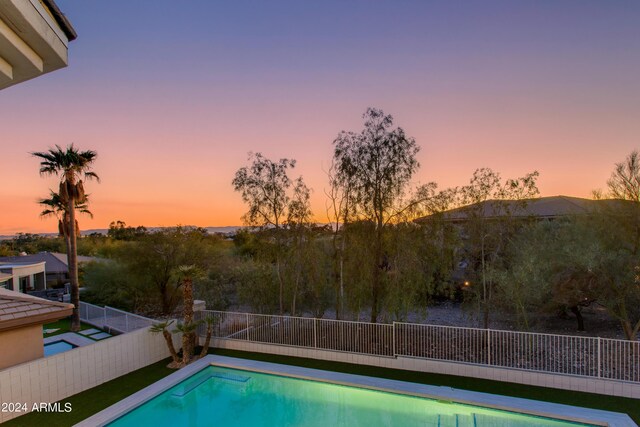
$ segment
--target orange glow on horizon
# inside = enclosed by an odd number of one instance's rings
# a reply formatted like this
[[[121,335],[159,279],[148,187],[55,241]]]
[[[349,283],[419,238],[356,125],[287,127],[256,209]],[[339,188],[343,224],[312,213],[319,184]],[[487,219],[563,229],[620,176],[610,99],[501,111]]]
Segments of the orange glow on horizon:
[[[94,149],[99,153],[93,170],[102,178],[100,183],[89,181],[86,186],[95,218],[79,217],[81,229],[107,228],[111,221],[122,220],[132,226],[172,226],[176,225],[219,226],[242,225],[241,218],[246,209],[239,194],[234,192],[231,184],[235,171],[246,164],[248,151],[260,151],[272,160],[282,157],[295,158],[298,162],[290,177],[301,175],[312,189],[312,208],[318,222],[327,222],[324,191],[327,186],[326,174],[332,155],[332,140],[341,129],[361,130],[360,110],[355,109],[348,113],[326,109],[332,117],[319,121],[303,116],[292,125],[285,117],[265,128],[260,139],[256,130],[243,130],[242,118],[225,124],[204,122],[187,135],[180,133],[189,117],[174,117],[175,125],[151,126],[143,119],[139,126],[125,131],[121,125],[111,127],[90,121],[82,125],[72,124],[61,127],[59,137],[53,138],[43,130],[55,125],[55,119],[38,129],[29,128],[27,119],[18,119],[6,138],[18,143],[5,148],[2,181],[15,183],[0,189],[0,198],[11,208],[4,210],[0,224],[0,235],[20,232],[56,232],[56,220],[39,218],[40,208],[35,201],[57,186],[55,177],[42,178],[38,174],[38,160],[29,155],[28,151],[41,151],[54,144],[66,145],[67,141],[73,141],[82,149]],[[479,117],[464,115],[438,119],[438,115],[427,121],[413,110],[394,111],[393,105],[387,110],[395,115],[397,123],[416,139],[421,148],[418,156],[421,166],[413,184],[435,181],[442,188],[467,184],[474,170],[480,167],[490,167],[506,178],[517,177],[534,170],[541,172],[538,184],[542,196],[565,195],[590,198],[593,189],[604,189],[615,163],[623,160],[634,147],[636,132],[632,127],[614,129],[615,122],[604,129],[566,122],[561,127],[549,117],[548,123],[531,124],[521,116],[510,117],[502,112],[487,113]],[[622,141],[615,149],[599,143],[607,138]],[[487,123],[499,123],[502,118],[507,124],[496,129]]]
[[[334,139],[341,130],[362,130],[361,116],[367,107],[383,108],[420,146],[420,168],[413,185],[436,181],[440,188],[466,185],[475,169],[488,166],[505,178],[515,178],[538,169],[541,196],[565,195],[590,198],[593,189],[604,189],[614,165],[640,146],[640,56],[629,54],[640,51],[640,4],[625,3],[606,8],[598,2],[515,2],[464,4],[453,2],[376,2],[375,7],[358,2],[252,2],[157,2],[152,9],[140,2],[65,2],[61,6],[80,36],[69,45],[70,66],[0,91],[1,138],[0,143],[0,236],[20,232],[57,232],[56,220],[39,218],[42,209],[35,202],[57,186],[55,179],[38,176],[38,161],[28,153],[74,142],[78,148],[98,151],[94,169],[102,181],[86,183],[94,219],[79,217],[80,229],[106,229],[111,221],[121,220],[132,226],[239,226],[246,208],[231,184],[235,171],[247,163],[247,152],[260,152],[270,159],[293,158],[298,162],[290,177],[302,175],[312,191],[312,206],[317,222],[326,222],[325,192]]]

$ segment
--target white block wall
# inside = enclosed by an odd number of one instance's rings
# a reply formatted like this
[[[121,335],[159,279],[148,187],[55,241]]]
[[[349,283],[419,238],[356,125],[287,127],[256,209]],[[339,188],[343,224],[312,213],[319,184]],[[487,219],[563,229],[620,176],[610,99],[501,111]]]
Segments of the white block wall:
[[[145,328],[130,333],[116,336],[62,353],[11,367],[0,371],[0,402],[26,403],[29,411],[34,403],[53,403],[169,357],[169,352],[162,334],[153,334]],[[0,412],[0,423],[24,414],[23,413]]]

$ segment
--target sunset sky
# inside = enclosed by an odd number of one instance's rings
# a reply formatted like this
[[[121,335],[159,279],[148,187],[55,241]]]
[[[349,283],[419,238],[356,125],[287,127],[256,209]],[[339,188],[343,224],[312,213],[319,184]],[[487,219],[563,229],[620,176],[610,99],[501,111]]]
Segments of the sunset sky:
[[[80,218],[81,229],[106,228],[111,221],[122,220],[131,225],[162,226],[185,224],[204,226],[240,225],[245,206],[230,184],[236,170],[245,165],[248,151],[261,152],[269,158],[295,158],[298,162],[293,178],[302,175],[313,190],[313,208],[319,222],[326,221],[324,189],[334,139],[340,130],[361,130],[362,114],[369,105],[383,109],[421,146],[416,184],[435,180],[441,187],[465,185],[476,168],[489,166],[507,178],[538,170],[541,194],[588,197],[593,189],[604,188],[615,163],[623,160],[640,142],[640,1],[393,1],[350,0],[118,1],[56,0],[79,34],[71,44],[69,67],[0,91],[0,202],[0,234],[56,231],[55,220],[40,220],[36,200],[55,187],[55,179],[38,176],[38,161],[28,153],[70,143],[99,152],[95,168],[103,182],[88,184],[95,219]]]

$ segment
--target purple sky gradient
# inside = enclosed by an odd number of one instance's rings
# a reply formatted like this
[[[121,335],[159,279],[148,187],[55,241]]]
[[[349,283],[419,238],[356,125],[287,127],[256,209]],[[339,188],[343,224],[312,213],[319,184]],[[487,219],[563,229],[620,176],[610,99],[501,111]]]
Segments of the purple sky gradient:
[[[27,153],[70,142],[99,153],[96,170],[102,177],[102,184],[89,184],[95,220],[82,219],[81,228],[103,228],[118,218],[132,225],[160,225],[191,224],[209,226],[238,224],[245,209],[231,185],[234,171],[245,164],[248,151],[259,151],[272,158],[287,157],[298,159],[297,170],[313,189],[313,208],[319,221],[324,221],[324,187],[334,139],[340,130],[360,130],[362,114],[369,105],[384,109],[419,143],[421,168],[415,182],[437,181],[441,187],[465,185],[476,168],[489,166],[509,178],[540,170],[539,186],[543,195],[563,194],[587,197],[594,188],[603,188],[614,166],[640,143],[640,3],[636,1],[437,1],[181,1],[57,1],[80,35],[70,46],[70,67],[1,91],[0,110],[2,160],[0,198],[5,206],[0,217],[0,233],[54,231],[56,223],[39,219],[36,199],[46,195],[54,180],[39,178],[37,161]]]

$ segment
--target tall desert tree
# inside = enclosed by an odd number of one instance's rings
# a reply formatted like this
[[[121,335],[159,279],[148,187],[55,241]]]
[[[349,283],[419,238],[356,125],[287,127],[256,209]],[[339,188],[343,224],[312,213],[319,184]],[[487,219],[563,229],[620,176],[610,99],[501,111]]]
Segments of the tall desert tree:
[[[607,207],[559,225],[551,243],[539,249],[537,259],[544,262],[536,262],[538,271],[550,269],[553,275],[544,280],[552,286],[547,302],[572,309],[581,328],[580,305],[595,302],[606,309],[609,315],[619,321],[622,330],[628,340],[635,340],[640,330],[640,280],[638,276],[640,230],[636,227],[634,232],[629,232],[635,220],[629,213],[628,203],[612,204]],[[541,285],[531,289],[537,293],[541,292]],[[550,258],[547,254],[557,254]]]
[[[285,266],[286,275],[290,291],[291,307],[290,311],[292,315],[296,315],[298,298],[308,265],[312,263],[305,255],[308,251],[311,242],[312,212],[310,206],[310,190],[301,178],[297,178],[295,182],[292,194],[288,206],[287,219],[286,224],[288,233]]]
[[[582,299],[573,300],[568,291],[570,287],[559,283],[564,281],[559,277],[563,270],[557,267],[557,260],[566,258],[565,248],[569,245],[569,241],[562,238],[563,232],[573,221],[565,220],[557,220],[553,222],[542,221],[529,224],[522,227],[507,246],[506,250],[509,261],[508,265],[495,266],[491,279],[499,285],[496,290],[496,298],[492,305],[492,311],[499,307],[514,317],[520,329],[529,330],[536,315],[546,311],[554,311],[570,309],[578,316]]]
[[[77,250],[77,235],[75,226],[76,220],[76,204],[86,203],[86,195],[84,190],[83,179],[100,179],[91,169],[97,156],[96,152],[91,150],[81,151],[72,144],[64,149],[57,145],[45,152],[35,152],[31,154],[40,159],[40,175],[55,175],[59,177],[60,181],[58,194],[62,200],[66,201],[69,218],[69,250],[67,254],[71,288],[71,300],[74,305],[71,328],[74,332],[80,329],[79,308],[79,292]]]
[[[241,193],[243,201],[248,204],[249,210],[243,217],[244,222],[249,225],[259,227],[273,227],[278,231],[286,217],[287,207],[290,199],[287,192],[293,183],[286,172],[295,167],[295,160],[283,158],[276,162],[266,158],[260,153],[249,153],[250,166],[241,167],[236,173],[232,183],[235,190]]]
[[[152,306],[157,307],[163,316],[172,315],[180,300],[180,293],[184,284],[179,273],[181,265],[194,265],[201,270],[206,271],[211,261],[215,247],[211,245],[211,240],[205,229],[178,226],[164,229],[143,235],[137,240],[124,247],[127,249],[118,253],[116,259],[128,268],[132,280],[140,287],[146,290],[148,296],[155,302]]]
[[[611,246],[610,252],[617,254],[613,259],[620,264],[606,270],[611,273],[618,272],[618,280],[609,280],[609,286],[605,287],[606,293],[600,297],[610,313],[619,320],[628,339],[634,339],[640,331],[640,153],[634,149],[623,162],[616,164],[611,176],[607,183],[609,197],[621,200],[608,209],[603,210],[605,217],[603,224],[610,228],[604,235]],[[625,275],[620,279],[621,271]]]
[[[640,155],[638,151],[634,149],[623,162],[617,163],[613,172],[607,183],[609,188],[609,196],[612,198],[640,202]]]
[[[420,165],[416,158],[419,148],[413,138],[407,136],[402,128],[393,126],[393,117],[378,109],[368,108],[364,114],[364,128],[360,133],[342,131],[334,141],[334,159],[337,173],[336,180],[343,185],[349,185],[351,203],[359,218],[374,223],[373,249],[374,255],[370,263],[372,270],[371,297],[371,322],[377,321],[383,290],[383,271],[385,262],[384,258],[383,241],[384,230],[403,208],[398,204],[402,201],[411,179]]]
[[[463,203],[468,206],[465,210],[467,218],[464,225],[466,235],[468,239],[467,251],[472,265],[472,271],[480,283],[471,287],[472,294],[482,311],[483,327],[488,329],[494,294],[494,281],[490,273],[503,261],[506,247],[513,234],[515,224],[512,220],[517,211],[521,211],[526,208],[527,201],[539,194],[536,182],[539,174],[536,170],[520,178],[508,179],[503,182],[500,174],[488,168],[480,168],[475,171],[468,185],[460,189]]]
[[[326,205],[326,213],[331,229],[331,265],[332,269],[331,274],[331,278],[335,291],[335,305],[336,319],[341,320],[344,315],[345,293],[344,285],[345,283],[345,264],[347,249],[347,235],[344,231],[350,220],[352,211],[350,203],[351,199],[351,181],[345,179],[349,174],[339,172],[336,167],[335,159],[327,172],[329,187],[325,192],[327,198]]]
[[[628,243],[628,248],[635,255],[640,256],[640,155],[638,151],[634,149],[623,162],[616,164],[610,178],[607,182],[608,190],[607,196],[612,199],[616,199],[620,201],[609,205],[608,209],[601,210],[610,217],[611,223],[616,225],[622,232],[629,236]],[[638,261],[638,268],[640,271],[640,258]]]
[[[298,221],[300,217],[310,216],[308,209],[308,190],[300,177],[294,185],[287,172],[295,167],[295,160],[282,158],[278,161],[273,161],[265,157],[260,153],[250,153],[249,158],[250,165],[240,168],[236,173],[232,183],[235,190],[241,193],[243,201],[247,204],[249,209],[243,218],[245,224],[261,229],[264,236],[273,235],[275,242],[273,249],[273,258],[275,266],[275,272],[279,290],[279,313],[284,314],[285,292],[285,279],[283,275],[283,253],[284,245],[283,228],[288,220]],[[292,201],[291,190],[292,185],[294,188]]]

